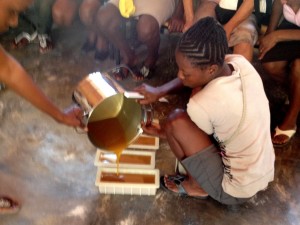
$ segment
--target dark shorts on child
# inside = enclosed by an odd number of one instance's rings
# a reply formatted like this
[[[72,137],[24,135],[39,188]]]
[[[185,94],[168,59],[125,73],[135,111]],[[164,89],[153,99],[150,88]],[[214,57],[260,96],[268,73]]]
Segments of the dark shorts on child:
[[[210,197],[222,203],[227,205],[231,205],[240,204],[250,199],[248,198],[237,198],[225,193],[222,187],[222,182],[224,174],[224,168],[222,160],[219,149],[214,144],[201,151],[198,153],[183,160],[182,163],[191,176],[195,179],[204,190],[208,193]]]

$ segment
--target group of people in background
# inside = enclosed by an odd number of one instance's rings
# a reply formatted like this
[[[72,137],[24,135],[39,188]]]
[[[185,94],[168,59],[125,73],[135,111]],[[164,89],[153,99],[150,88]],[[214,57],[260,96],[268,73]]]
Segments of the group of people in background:
[[[78,14],[88,33],[82,48],[84,52],[95,51],[95,59],[104,60],[108,55],[108,43],[119,49],[123,63],[132,71],[133,79],[140,81],[150,76],[155,68],[160,42],[160,27],[167,23],[170,31],[183,33],[177,45],[175,55],[179,70],[177,78],[159,87],[152,87],[144,83],[135,90],[146,96],[140,104],[147,104],[157,100],[162,96],[179,87],[186,86],[193,90],[186,110],[176,110],[170,115],[167,123],[161,126],[157,125],[142,127],[146,133],[166,138],[177,159],[181,162],[187,171],[187,175],[167,175],[162,177],[161,185],[167,190],[177,194],[203,198],[209,196],[225,204],[238,204],[246,201],[258,192],[266,188],[274,177],[274,162],[275,158],[273,146],[282,146],[288,144],[297,131],[297,121],[300,105],[300,0],[200,0],[196,7],[192,0],[133,0],[135,9],[131,15],[136,21],[137,40],[147,47],[146,57],[142,64],[119,28],[124,19],[119,9],[119,0],[34,0],[29,10],[34,10],[34,14],[27,12],[36,19],[23,15],[31,23],[30,30],[21,32],[13,41],[14,47],[21,47],[38,38],[41,53],[49,52],[54,46],[51,36],[51,28],[53,23],[59,26],[70,26]],[[21,66],[1,46],[0,51],[0,81],[18,93],[40,109],[58,121],[71,126],[80,126],[77,108],[65,113],[55,107],[32,81],[30,77]],[[266,73],[286,85],[288,92],[288,111],[271,136],[269,106],[259,75],[251,64],[256,44],[259,50],[259,58]],[[2,0],[0,4],[0,25],[1,31],[17,26],[18,14],[29,6],[32,0]],[[0,213],[11,212],[18,208],[18,204],[9,197],[0,197]],[[130,73],[126,67],[114,75],[120,80],[125,79]],[[267,17],[267,29],[263,34],[259,28],[265,21]],[[218,145],[211,142],[210,135],[214,137]],[[228,55],[230,48],[233,55]],[[15,82],[21,80],[25,82]]]

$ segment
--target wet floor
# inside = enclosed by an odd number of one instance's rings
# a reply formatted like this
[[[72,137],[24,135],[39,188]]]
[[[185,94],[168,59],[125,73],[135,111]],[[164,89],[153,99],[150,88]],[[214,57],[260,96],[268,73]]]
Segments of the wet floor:
[[[0,91],[0,193],[14,197],[23,205],[19,214],[4,216],[0,216],[0,225],[138,225],[142,224],[153,225],[159,224],[170,225],[203,225],[207,224],[226,225],[246,225],[250,224],[269,225],[300,225],[300,196],[299,192],[300,174],[300,155],[299,150],[300,144],[299,133],[297,133],[291,144],[281,149],[276,149],[276,172],[275,179],[266,191],[259,193],[248,202],[237,208],[230,208],[220,204],[211,199],[205,200],[175,196],[158,188],[155,196],[107,195],[101,194],[95,185],[95,181],[97,169],[94,165],[96,149],[89,141],[86,134],[80,134],[73,129],[59,124],[37,110],[27,102],[9,90]],[[68,107],[72,102],[72,92],[80,81],[89,73],[97,71],[107,71],[115,66],[114,60],[109,59],[103,62],[94,61],[93,52],[87,55],[81,54],[80,48],[85,38],[84,28],[78,23],[67,29],[54,29],[53,34],[55,42],[55,49],[50,53],[43,55],[39,54],[37,44],[33,44],[21,50],[12,50],[8,45],[11,35],[0,35],[1,42],[9,52],[17,58],[31,75],[35,81],[54,102],[62,108]],[[171,79],[176,75],[174,63],[170,53],[177,36],[162,35],[162,41],[160,51],[160,56],[155,74],[148,82],[154,85],[158,85]],[[272,115],[272,128],[282,118],[281,113],[284,109],[285,91],[279,87],[262,73],[258,62],[253,63],[261,73],[270,102]],[[160,139],[160,146],[156,153],[156,168],[160,170],[160,175],[174,173],[175,161],[167,143]],[[168,96],[169,103],[153,103],[155,118],[164,119],[169,112],[176,107],[183,107],[188,93],[182,92],[177,96]],[[121,85],[129,90],[137,85],[129,76]],[[138,52],[143,58],[145,49],[139,46]]]

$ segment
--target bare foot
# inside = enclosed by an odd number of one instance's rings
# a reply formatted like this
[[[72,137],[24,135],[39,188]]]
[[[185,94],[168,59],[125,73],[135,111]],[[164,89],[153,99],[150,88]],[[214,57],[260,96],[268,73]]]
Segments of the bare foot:
[[[180,180],[175,179],[173,178],[177,176],[173,176],[165,175],[164,178],[164,183],[166,188],[173,192],[177,193],[181,192],[179,190],[179,186],[181,185],[186,195],[193,197],[207,197],[208,195],[197,183],[187,176]]]

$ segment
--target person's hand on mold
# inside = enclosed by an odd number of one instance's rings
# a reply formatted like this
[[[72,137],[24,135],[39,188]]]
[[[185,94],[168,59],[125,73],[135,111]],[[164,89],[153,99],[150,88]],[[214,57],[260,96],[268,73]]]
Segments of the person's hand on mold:
[[[134,89],[134,90],[144,96],[144,98],[138,100],[139,103],[144,105],[145,104],[149,104],[154,102],[158,100],[159,100],[160,97],[162,97],[162,95],[161,91],[159,87],[154,87],[144,83]]]
[[[163,127],[158,123],[153,122],[150,124],[146,124],[142,122],[141,125],[142,128],[144,133],[145,134],[158,137],[161,138],[166,138],[166,137]]]

